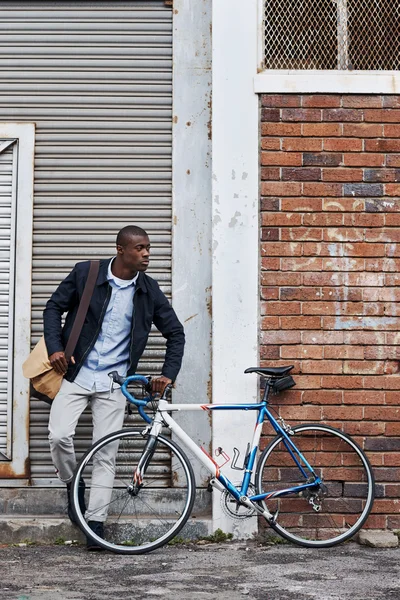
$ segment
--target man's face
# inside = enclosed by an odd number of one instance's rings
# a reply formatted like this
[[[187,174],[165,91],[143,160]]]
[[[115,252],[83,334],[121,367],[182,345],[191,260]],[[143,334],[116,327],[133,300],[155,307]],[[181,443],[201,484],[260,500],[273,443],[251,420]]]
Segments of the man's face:
[[[117,253],[121,258],[125,266],[134,271],[146,271],[149,265],[150,253],[150,242],[148,236],[132,236],[127,244],[123,246],[117,246]]]

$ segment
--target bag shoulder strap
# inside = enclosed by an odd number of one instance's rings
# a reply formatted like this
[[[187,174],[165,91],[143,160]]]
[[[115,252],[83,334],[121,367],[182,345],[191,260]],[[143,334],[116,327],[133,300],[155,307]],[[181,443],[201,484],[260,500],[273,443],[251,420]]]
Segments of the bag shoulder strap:
[[[80,335],[93,293],[99,270],[100,260],[94,260],[90,262],[90,266],[88,276],[72,329],[66,346],[65,353],[66,359],[68,362],[73,354]]]

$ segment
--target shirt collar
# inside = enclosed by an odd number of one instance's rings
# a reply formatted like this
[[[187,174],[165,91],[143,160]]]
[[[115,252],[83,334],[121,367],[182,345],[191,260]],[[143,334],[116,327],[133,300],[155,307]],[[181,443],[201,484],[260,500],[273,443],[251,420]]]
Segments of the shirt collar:
[[[108,265],[107,275],[107,279],[108,281],[112,280],[117,285],[120,287],[127,287],[131,285],[136,285],[139,274],[139,272],[137,272],[134,278],[130,280],[122,280],[125,282],[122,286],[120,283],[120,278],[118,278],[118,284],[112,272],[111,267],[115,257],[113,257],[110,261]]]

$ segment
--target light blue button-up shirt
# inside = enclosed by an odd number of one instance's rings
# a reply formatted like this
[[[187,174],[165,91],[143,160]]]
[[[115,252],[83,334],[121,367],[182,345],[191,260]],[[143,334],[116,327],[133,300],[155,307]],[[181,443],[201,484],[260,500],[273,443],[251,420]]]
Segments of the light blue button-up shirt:
[[[106,311],[98,338],[83,364],[74,382],[87,390],[94,390],[99,392],[108,391],[110,387],[110,380],[107,373],[115,369],[125,378],[129,364],[130,345],[133,310],[133,300],[138,274],[131,280],[123,280],[114,276],[111,270],[113,259],[109,264],[107,278],[112,289],[112,293]]]

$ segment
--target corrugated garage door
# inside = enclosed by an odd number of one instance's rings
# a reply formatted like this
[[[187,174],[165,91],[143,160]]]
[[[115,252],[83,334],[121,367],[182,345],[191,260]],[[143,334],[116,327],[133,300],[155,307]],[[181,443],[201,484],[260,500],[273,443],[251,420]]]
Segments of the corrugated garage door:
[[[172,10],[163,2],[150,0],[139,2],[2,2],[0,28],[0,120],[36,122],[36,132],[33,273],[32,343],[36,342],[42,331],[42,311],[46,301],[58,283],[78,260],[108,257],[114,253],[116,231],[127,224],[138,224],[150,232],[153,258],[149,273],[157,279],[166,293],[170,294],[171,227]],[[55,483],[47,442],[48,406],[40,402],[31,401],[31,462],[33,483],[40,484]],[[160,337],[153,334],[140,372],[159,372],[164,346]],[[78,450],[88,447],[90,436],[90,415],[85,415],[77,431],[76,446]]]

